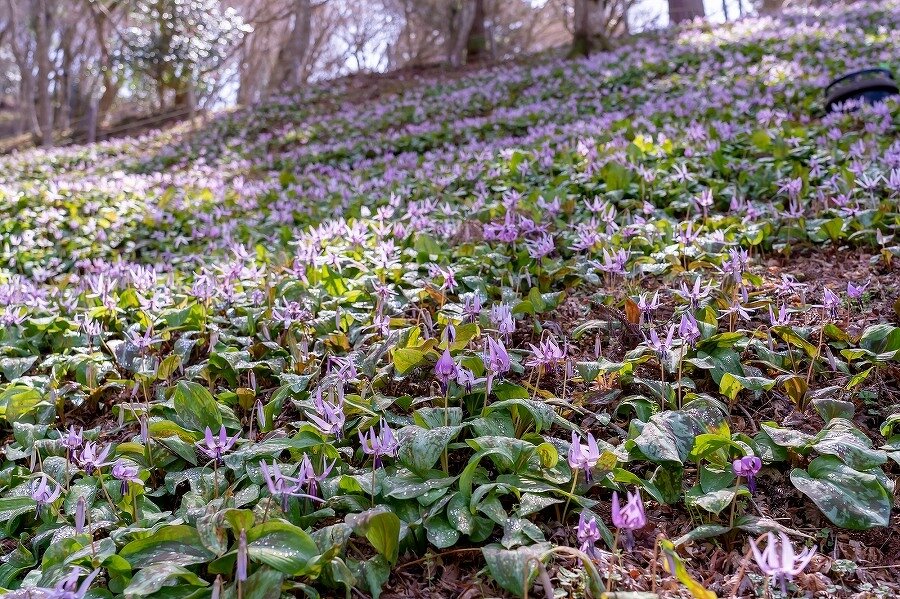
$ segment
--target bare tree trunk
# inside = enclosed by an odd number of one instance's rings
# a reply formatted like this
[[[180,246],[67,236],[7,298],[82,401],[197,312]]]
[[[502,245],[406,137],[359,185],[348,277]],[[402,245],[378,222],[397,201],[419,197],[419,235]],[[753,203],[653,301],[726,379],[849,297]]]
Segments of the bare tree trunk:
[[[780,12],[783,6],[783,0],[763,0],[762,5],[760,10],[761,14],[771,14],[775,13]]]
[[[114,1],[104,10],[94,10],[94,3],[88,3],[94,20],[95,36],[100,52],[100,67],[103,85],[103,91],[97,105],[95,118],[98,123],[102,123],[106,115],[113,105],[118,95],[120,84],[112,75],[113,69],[112,58],[109,49],[106,31],[107,18],[119,5],[119,1]]]
[[[487,53],[487,34],[485,26],[485,21],[486,17],[484,4],[484,0],[473,0],[474,8],[474,14],[472,26],[470,27],[466,44],[466,63],[473,63],[484,59]]]
[[[593,48],[593,37],[591,29],[590,11],[593,0],[574,0],[574,12],[573,35],[572,46],[570,52],[570,56],[589,56]]]
[[[465,61],[465,56],[468,39],[475,21],[476,5],[472,0],[464,0],[451,6],[450,11],[450,34],[448,40],[448,62],[453,66],[461,66]]]
[[[300,87],[305,81],[307,55],[309,51],[312,29],[312,0],[294,0],[293,7],[293,23],[287,41],[280,49],[269,83],[269,91],[283,91],[288,89]]]
[[[50,41],[48,31],[48,13],[46,0],[37,0],[36,39],[36,55],[38,66],[37,92],[39,111],[39,121],[41,129],[41,142],[44,147],[49,147],[53,145],[53,108],[50,95],[50,88],[51,68],[49,54]]]
[[[704,17],[705,15],[703,0],[668,0],[669,17],[670,23],[679,23],[687,20],[691,20],[697,17]]]

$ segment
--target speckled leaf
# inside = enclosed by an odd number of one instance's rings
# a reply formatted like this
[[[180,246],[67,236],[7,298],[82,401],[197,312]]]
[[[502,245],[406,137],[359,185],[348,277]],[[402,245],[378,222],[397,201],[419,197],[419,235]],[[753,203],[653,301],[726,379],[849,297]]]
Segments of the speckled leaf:
[[[530,588],[538,572],[538,560],[543,561],[545,552],[550,548],[547,544],[542,544],[509,550],[497,544],[490,544],[481,549],[490,574],[501,587],[518,597],[524,596],[526,588]]]
[[[206,388],[196,383],[186,381],[182,381],[177,384],[174,395],[173,400],[177,418],[184,427],[190,430],[203,431],[208,427],[216,434],[222,425],[222,417],[215,400]]]
[[[839,526],[856,530],[861,530],[877,526],[886,526],[890,523],[891,496],[881,483],[875,474],[854,470],[833,456],[820,456],[811,462],[807,470],[797,468],[791,471],[790,478],[793,484],[813,501],[831,522]]]
[[[460,539],[460,532],[454,528],[442,513],[427,520],[425,525],[428,541],[437,548],[442,549],[453,546]]]
[[[187,586],[206,586],[208,583],[200,578],[194,573],[181,566],[171,563],[157,563],[142,569],[135,574],[128,586],[124,591],[124,595],[141,596],[148,596],[167,586],[178,585],[183,588]]]
[[[399,444],[398,459],[413,472],[421,475],[430,470],[440,458],[450,441],[454,439],[462,430],[462,426],[443,426],[432,429],[427,429],[414,425],[410,425],[398,430],[396,434]]]
[[[124,558],[130,563],[133,568],[142,568],[159,563],[169,563],[183,566],[205,562],[213,558],[214,554],[208,550],[202,545],[197,530],[190,526],[184,525],[170,525],[160,529],[151,536],[133,541],[124,546],[119,553]]]
[[[299,575],[304,572],[307,564],[320,553],[314,540],[302,529],[282,520],[270,520],[247,531],[248,553],[252,560],[264,563],[285,574],[292,575]]]

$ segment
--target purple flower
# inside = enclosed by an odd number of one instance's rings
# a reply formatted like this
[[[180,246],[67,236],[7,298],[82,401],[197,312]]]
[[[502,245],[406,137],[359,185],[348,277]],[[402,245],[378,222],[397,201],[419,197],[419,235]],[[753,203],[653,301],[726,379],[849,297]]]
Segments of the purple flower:
[[[242,528],[239,535],[236,563],[236,579],[240,582],[246,581],[248,576],[247,572],[248,568],[248,552],[246,531]]]
[[[492,307],[490,311],[490,320],[493,325],[497,327],[498,332],[508,341],[511,335],[515,330],[516,327],[510,306],[506,304],[499,304]]]
[[[140,471],[139,467],[121,459],[116,461],[112,469],[112,476],[121,481],[120,494],[125,497],[128,489],[128,483],[131,482],[138,484],[143,484],[143,481],[138,476]]]
[[[341,440],[346,417],[344,411],[344,401],[343,392],[339,387],[337,395],[337,400],[335,403],[323,401],[321,386],[317,391],[314,401],[314,405],[316,410],[316,414],[308,414],[307,417],[321,431],[326,434],[334,435],[336,439]]]
[[[76,534],[82,534],[84,531],[86,516],[86,501],[83,495],[79,497],[76,503],[75,520],[75,528]]]
[[[457,384],[461,387],[465,389],[466,393],[470,393],[475,384],[484,380],[485,379],[476,379],[472,371],[463,367],[458,367],[455,379]]]
[[[566,351],[560,347],[552,337],[548,338],[539,342],[538,346],[529,343],[532,355],[526,362],[526,365],[547,370],[555,369],[566,358]]]
[[[55,489],[51,490],[48,481],[46,474],[41,473],[38,479],[32,482],[30,490],[30,496],[37,504],[37,512],[39,516],[42,508],[51,504],[58,499],[61,493],[61,486],[57,483]]]
[[[511,366],[509,355],[501,340],[496,340],[488,336],[485,340],[485,346],[482,358],[487,372],[486,381],[487,393],[490,394],[493,378],[498,375],[501,375],[509,371]]]
[[[678,330],[679,336],[687,345],[692,346],[700,338],[701,334],[697,321],[689,311],[682,314]]]
[[[109,454],[111,450],[111,446],[107,445],[101,451],[94,442],[86,442],[81,451],[75,454],[75,460],[81,467],[88,476],[92,475],[94,471],[109,464],[103,461]]]
[[[463,313],[468,321],[477,322],[479,319],[482,306],[482,302],[481,298],[478,294],[474,293],[464,297]]]
[[[57,599],[82,599],[87,593],[91,584],[100,572],[100,568],[93,570],[78,586],[78,581],[80,577],[86,570],[80,567],[76,566],[68,575],[61,579],[47,596]]]
[[[796,555],[787,534],[779,532],[780,546],[773,533],[769,532],[767,536],[768,543],[765,550],[761,552],[753,540],[750,540],[751,548],[755,559],[761,571],[766,575],[771,577],[773,583],[779,585],[782,593],[787,594],[787,583],[796,575],[802,572],[816,553],[816,546],[804,550]]]
[[[148,419],[146,415],[141,415],[139,422],[140,430],[139,434],[141,441],[144,445],[148,444],[150,438],[149,436]]]
[[[580,551],[595,559],[599,557],[596,544],[601,538],[601,534],[595,517],[591,517],[588,521],[584,513],[579,516],[579,521],[576,529],[576,533]]]
[[[696,310],[700,305],[701,301],[707,297],[711,291],[711,283],[707,283],[705,289],[702,285],[702,277],[698,276],[695,280],[692,287],[688,287],[684,281],[680,282],[680,290],[673,290],[674,293],[689,303],[691,310]]]
[[[592,481],[592,470],[600,458],[600,453],[594,436],[589,432],[587,439],[588,444],[586,446],[581,444],[578,437],[573,430],[572,439],[568,454],[568,462],[571,468],[576,469],[582,469],[588,482]]]
[[[203,441],[198,441],[196,444],[201,452],[211,459],[221,464],[223,455],[233,447],[239,437],[239,433],[236,433],[231,439],[227,435],[226,427],[222,424],[218,436],[214,436],[210,428],[206,427]]]
[[[649,294],[642,293],[639,298],[637,303],[640,313],[640,324],[642,325],[647,322],[652,324],[656,313],[659,307],[659,292],[656,291],[651,300]]]
[[[836,319],[838,315],[838,310],[842,301],[840,299],[836,294],[826,287],[823,293],[823,307],[830,316],[831,319]]]
[[[307,491],[306,497],[319,500],[318,485],[327,478],[336,463],[336,459],[329,465],[325,466],[322,473],[317,475],[310,459],[305,453],[298,472],[298,479],[297,490],[305,486]]]
[[[611,515],[613,523],[618,529],[626,531],[626,540],[625,545],[626,549],[630,551],[634,545],[632,531],[643,528],[647,523],[647,521],[639,490],[635,490],[634,494],[627,492],[628,500],[624,507],[621,508],[617,492],[613,492],[611,511]]]
[[[370,428],[366,436],[360,431],[358,433],[363,452],[368,455],[372,455],[374,459],[373,463],[375,468],[381,467],[382,463],[381,458],[384,456],[395,457],[398,449],[398,443],[395,438],[392,431],[382,417],[380,424],[380,429],[376,436],[375,427]]]
[[[860,285],[856,285],[848,280],[847,285],[847,294],[849,298],[859,300],[862,296],[869,284],[868,282],[864,284]]]
[[[273,497],[278,496],[281,500],[282,511],[286,512],[288,508],[288,498],[292,495],[299,485],[299,479],[286,476],[282,473],[277,463],[273,462],[271,470],[264,461],[260,461],[260,466],[263,476],[270,493]]]
[[[434,368],[435,376],[441,382],[442,389],[446,390],[447,384],[449,380],[456,377],[457,371],[457,367],[452,357],[447,349],[445,349],[442,355],[436,363]]]
[[[668,330],[667,338],[663,341],[660,338],[655,328],[651,328],[649,340],[645,338],[645,341],[652,350],[659,356],[660,360],[664,360],[673,347],[673,341],[675,329],[675,324],[671,324]]]
[[[83,442],[83,429],[74,427],[74,425],[69,428],[67,435],[61,437],[61,444],[70,452],[80,448]]]
[[[747,456],[734,460],[732,466],[734,474],[747,480],[750,491],[755,494],[756,490],[756,475],[760,470],[762,466],[762,462],[760,458],[755,456]]]
[[[790,324],[791,318],[790,314],[788,313],[786,305],[782,304],[779,308],[777,316],[773,311],[771,304],[769,307],[770,326],[782,326]]]
[[[456,338],[456,331],[455,327],[451,321],[444,329],[441,336],[442,343],[449,345],[455,342]]]
[[[357,378],[358,374],[354,361],[349,357],[330,356],[329,361],[329,371],[335,373],[340,380],[344,383],[348,382]]]
[[[528,241],[525,243],[529,256],[537,262],[555,250],[555,245],[553,237],[548,234],[543,234],[541,237],[533,241]]]

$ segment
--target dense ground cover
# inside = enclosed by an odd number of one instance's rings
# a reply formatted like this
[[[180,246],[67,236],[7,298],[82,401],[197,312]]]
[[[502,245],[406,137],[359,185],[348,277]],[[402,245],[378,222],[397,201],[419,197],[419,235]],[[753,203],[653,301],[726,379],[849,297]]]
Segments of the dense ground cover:
[[[900,2],[891,0],[710,28],[698,26],[582,61],[539,60],[396,84],[380,79],[361,91],[351,79],[216,118],[199,130],[178,129],[89,146],[23,153],[0,158],[0,413],[6,441],[0,478],[1,586],[37,597],[63,592],[164,597],[334,595],[598,595],[604,589],[702,597],[784,595],[893,597],[900,587],[895,484],[900,458],[900,313],[897,257],[900,253],[900,104],[893,102],[831,117],[822,115],[822,87],[833,75],[871,64],[899,65]],[[770,530],[806,556],[789,577],[770,576],[774,553],[753,556],[751,541],[771,547]]]

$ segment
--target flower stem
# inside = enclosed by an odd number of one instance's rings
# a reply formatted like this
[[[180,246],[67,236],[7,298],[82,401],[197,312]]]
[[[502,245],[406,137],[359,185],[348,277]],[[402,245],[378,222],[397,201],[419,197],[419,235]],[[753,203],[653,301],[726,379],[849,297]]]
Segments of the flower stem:
[[[569,505],[577,484],[579,470],[575,469],[573,473],[572,483],[569,494],[566,501],[563,511],[563,515],[561,523],[564,523],[567,515]]]
[[[615,565],[617,561],[617,548],[620,535],[620,530],[617,526],[615,534],[613,545],[611,549],[611,554],[606,589],[607,594],[612,591],[612,581],[615,570]]]

